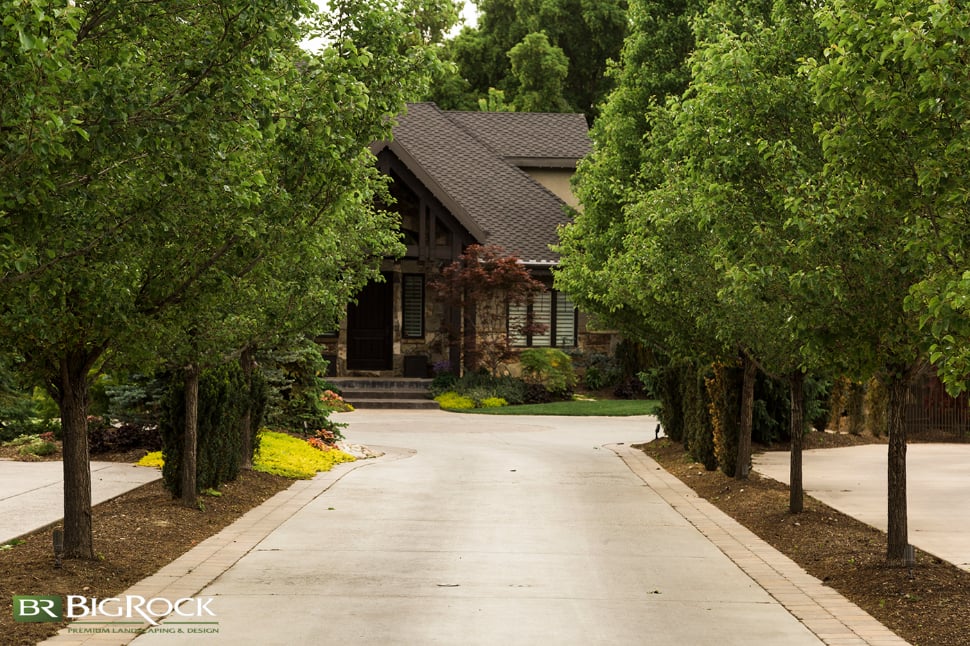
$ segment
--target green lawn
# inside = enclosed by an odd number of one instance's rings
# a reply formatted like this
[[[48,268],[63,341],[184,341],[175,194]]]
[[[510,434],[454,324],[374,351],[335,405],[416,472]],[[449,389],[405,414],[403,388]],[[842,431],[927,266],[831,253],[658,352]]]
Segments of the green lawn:
[[[575,416],[621,416],[644,415],[652,414],[659,402],[655,400],[575,400],[571,401],[486,408],[466,409],[453,412],[495,415],[552,415]]]

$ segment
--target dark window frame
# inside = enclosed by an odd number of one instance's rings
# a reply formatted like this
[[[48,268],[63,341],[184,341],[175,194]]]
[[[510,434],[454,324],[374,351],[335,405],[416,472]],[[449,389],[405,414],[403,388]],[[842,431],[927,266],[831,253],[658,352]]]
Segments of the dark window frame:
[[[571,348],[578,348],[578,333],[579,319],[578,308],[573,304],[572,311],[572,344],[561,345],[558,341],[558,311],[560,291],[553,289],[549,289],[550,299],[550,306],[549,345],[534,345],[533,334],[525,334],[525,344],[517,344],[513,342],[513,347],[523,347],[527,348],[536,347]],[[511,309],[507,307],[506,319],[507,333],[511,338]],[[532,320],[534,311],[531,299],[526,308],[526,314],[527,320]]]

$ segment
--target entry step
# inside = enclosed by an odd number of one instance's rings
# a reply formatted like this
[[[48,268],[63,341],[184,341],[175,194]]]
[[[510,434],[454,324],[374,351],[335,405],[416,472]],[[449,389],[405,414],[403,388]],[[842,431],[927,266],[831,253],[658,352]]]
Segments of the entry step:
[[[438,409],[440,405],[431,398],[428,389],[431,383],[431,379],[403,378],[372,378],[348,377],[346,378],[332,378],[328,381],[341,390],[344,399],[356,408],[377,409]]]

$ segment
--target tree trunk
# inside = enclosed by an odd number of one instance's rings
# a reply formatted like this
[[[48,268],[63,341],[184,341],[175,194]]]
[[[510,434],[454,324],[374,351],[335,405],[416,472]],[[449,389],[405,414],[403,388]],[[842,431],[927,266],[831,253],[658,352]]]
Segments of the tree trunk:
[[[64,553],[65,558],[94,559],[92,522],[91,481],[90,461],[87,428],[88,382],[88,372],[101,351],[91,354],[70,354],[61,358],[59,375],[53,383],[52,393],[57,401],[61,417],[63,451]]]
[[[803,509],[802,447],[805,422],[804,417],[804,373],[796,370],[789,377],[791,406],[790,425],[791,446],[790,457],[790,499],[789,508],[791,513],[800,513]]]
[[[184,388],[185,406],[185,425],[184,429],[180,479],[181,485],[181,501],[184,506],[197,509],[197,472],[196,457],[198,421],[199,368],[193,364],[185,368],[185,384]]]
[[[252,415],[253,411],[252,392],[252,384],[254,365],[251,348],[247,347],[242,352],[239,360],[244,376],[245,383],[250,395],[246,400],[245,407],[239,421],[240,447],[239,465],[241,470],[252,470],[253,437],[254,433]]]
[[[903,408],[910,383],[910,370],[900,366],[890,366],[887,385],[888,395],[888,530],[887,561],[889,566],[906,566],[906,554],[908,543],[908,525],[906,467],[906,430],[903,418]]]
[[[737,453],[737,461],[735,467],[735,478],[746,479],[750,470],[754,398],[754,388],[757,370],[755,362],[750,358],[746,352],[742,352],[743,372],[743,377],[741,398],[740,423]]]

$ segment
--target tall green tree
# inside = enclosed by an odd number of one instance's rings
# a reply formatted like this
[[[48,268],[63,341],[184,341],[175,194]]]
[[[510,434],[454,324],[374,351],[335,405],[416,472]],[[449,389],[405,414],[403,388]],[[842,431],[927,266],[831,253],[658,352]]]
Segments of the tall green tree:
[[[843,303],[834,294],[842,288],[836,276],[819,276],[817,269],[828,248],[796,243],[805,235],[805,220],[814,214],[814,205],[802,197],[801,187],[822,172],[822,149],[814,130],[816,109],[809,87],[799,69],[800,59],[820,54],[823,46],[811,4],[796,0],[745,4],[739,13],[730,2],[716,2],[697,37],[707,40],[694,56],[693,81],[684,112],[693,125],[684,136],[694,144],[697,192],[710,197],[697,208],[704,225],[717,240],[718,271],[726,276],[719,296],[730,304],[729,314],[720,320],[720,333],[735,340],[746,359],[791,385],[791,512],[802,510],[801,465],[801,440],[804,428],[804,373],[839,375],[860,368],[826,342],[831,338],[847,339],[854,331],[837,323],[844,319]],[[751,393],[749,385],[743,395],[739,467],[749,460]],[[732,28],[718,28],[732,22],[718,15],[726,11],[739,15]],[[826,294],[819,285],[833,288]]]
[[[624,277],[608,266],[629,230],[623,212],[637,189],[656,186],[664,176],[660,167],[649,160],[651,148],[648,136],[654,127],[648,117],[655,106],[663,106],[668,96],[682,95],[689,82],[687,59],[694,46],[694,37],[689,22],[709,3],[704,0],[672,1],[634,0],[629,7],[630,30],[623,45],[618,64],[610,71],[616,84],[591,130],[593,150],[578,166],[574,187],[583,209],[560,233],[561,262],[555,276],[557,288],[568,292],[581,308],[632,334],[641,320],[621,298],[614,298],[610,286],[614,278]],[[664,262],[663,255],[649,260],[645,258],[640,265],[649,266],[652,261]],[[626,290],[632,295],[641,292],[635,285]]]
[[[585,211],[564,232],[558,286],[624,329],[675,354],[703,361],[739,352],[791,382],[793,443],[802,436],[804,374],[811,369],[866,378],[877,371],[890,375],[894,395],[890,398],[896,438],[890,442],[889,497],[890,520],[889,561],[900,562],[905,546],[905,460],[905,434],[899,422],[904,388],[920,366],[921,344],[915,317],[903,305],[927,267],[913,245],[914,232],[905,229],[912,197],[897,189],[902,180],[883,169],[883,179],[872,179],[866,156],[885,155],[886,150],[851,148],[842,138],[846,133],[871,146],[869,120],[879,120],[842,92],[848,83],[855,83],[864,99],[869,94],[864,83],[821,64],[800,67],[800,57],[819,57],[824,43],[869,42],[871,15],[834,30],[812,2],[733,3],[715,1],[704,17],[694,20],[697,47],[681,92],[652,98],[636,84],[655,78],[645,65],[622,68],[630,83],[619,85],[593,133],[606,132],[580,171],[578,187]],[[798,445],[793,446],[792,511],[801,509]],[[875,63],[870,58],[859,63],[859,69],[870,69]],[[638,133],[638,137],[616,137],[618,133]],[[851,149],[854,161],[839,156]],[[847,121],[846,112],[864,116]]]
[[[909,382],[922,370],[926,347],[951,392],[961,392],[967,384],[970,331],[966,323],[967,301],[966,261],[967,181],[957,169],[966,164],[970,141],[964,125],[970,86],[965,76],[969,19],[964,7],[950,1],[875,3],[833,0],[820,9],[819,18],[828,44],[824,56],[805,65],[824,115],[819,125],[827,159],[825,179],[827,196],[839,206],[838,226],[846,224],[854,246],[871,249],[875,270],[890,270],[881,279],[898,287],[885,301],[894,310],[880,320],[886,325],[885,333],[874,338],[874,347],[883,352],[882,369],[889,391],[889,562],[903,565],[908,544],[906,514],[906,434],[901,409]],[[889,257],[892,268],[878,262]]]
[[[832,114],[823,133],[832,162],[830,175],[862,182],[869,200],[896,213],[909,253],[926,261],[926,271],[912,290],[906,306],[920,317],[921,326],[931,345],[930,356],[952,395],[965,391],[970,381],[970,327],[967,316],[970,293],[970,276],[966,269],[970,240],[967,235],[968,181],[961,169],[970,153],[970,137],[965,126],[970,83],[962,72],[970,61],[968,45],[970,17],[961,4],[945,0],[928,2],[868,3],[832,1],[820,14],[831,43],[824,58],[811,67],[820,103]],[[836,83],[847,83],[841,93],[835,90]]]
[[[514,70],[510,56],[513,49],[525,42],[533,49],[540,34],[544,34],[553,50],[558,49],[567,62],[564,67],[557,61],[553,67],[567,69],[559,96],[553,101],[547,100],[536,105],[545,110],[566,111],[583,111],[591,121],[598,112],[600,104],[611,87],[611,79],[605,75],[609,60],[618,57],[627,28],[627,2],[623,0],[596,1],[588,0],[480,0],[477,4],[479,15],[477,28],[468,27],[445,45],[445,57],[456,65],[455,74],[437,77],[429,98],[448,109],[473,109],[479,99],[487,97],[490,87],[503,91],[512,103],[534,102],[536,98],[519,98],[520,92],[527,95],[535,92],[534,84],[523,83],[522,75]]]
[[[201,350],[222,352],[248,328],[265,334],[259,307],[244,312],[237,303],[256,304],[267,265],[281,274],[277,286],[293,275],[287,261],[317,258],[345,239],[348,251],[366,259],[390,250],[385,216],[377,216],[368,202],[381,184],[366,145],[386,135],[411,90],[419,89],[431,60],[396,4],[348,1],[330,3],[330,15],[315,18],[315,6],[303,1],[256,3],[227,0],[201,5],[170,1],[141,5],[67,1],[33,7],[34,23],[25,18],[17,46],[2,49],[4,73],[25,83],[34,78],[43,99],[37,112],[18,106],[19,129],[42,130],[59,104],[71,115],[45,142],[25,135],[22,147],[2,151],[3,167],[20,169],[17,183],[5,176],[0,204],[3,273],[0,279],[0,337],[24,360],[20,368],[46,384],[60,406],[65,448],[65,548],[67,556],[93,558],[86,416],[90,376],[107,361],[120,364],[151,356],[161,347],[179,348],[179,336],[207,339]],[[352,263],[346,271],[324,261],[314,286],[330,285],[334,295],[323,299],[331,307],[372,270],[367,262]],[[330,46],[318,54],[294,55],[315,20],[326,32]],[[57,73],[37,73],[36,43],[56,44]],[[316,232],[302,246],[286,232]],[[292,243],[304,256],[281,254]],[[336,265],[351,257],[337,253]],[[286,295],[299,293],[291,283]]]
[[[517,111],[532,112],[565,112],[570,108],[562,96],[563,82],[568,73],[569,62],[561,49],[551,45],[545,32],[534,32],[529,34],[518,44],[509,50],[508,55],[511,65],[511,72],[519,84],[513,104]]]

